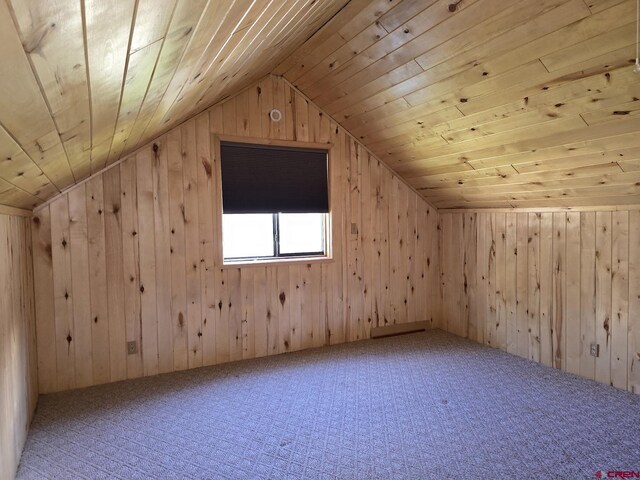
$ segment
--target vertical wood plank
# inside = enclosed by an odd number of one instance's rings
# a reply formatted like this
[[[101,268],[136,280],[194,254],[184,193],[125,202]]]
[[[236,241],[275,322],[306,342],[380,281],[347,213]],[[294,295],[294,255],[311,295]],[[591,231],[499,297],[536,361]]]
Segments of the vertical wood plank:
[[[640,210],[629,211],[629,294],[628,357],[627,364],[628,372],[628,390],[636,394],[640,394]]]
[[[582,361],[581,348],[582,276],[582,217],[580,212],[567,212],[566,217],[566,305],[565,309],[566,327],[562,330],[566,333],[564,342],[566,354],[566,371],[576,374],[580,374]],[[589,243],[588,238],[594,237],[587,237],[584,242]]]
[[[540,288],[539,293],[540,297],[539,326],[540,362],[550,367],[553,363],[553,355],[552,332],[553,328],[552,309],[553,300],[552,293],[553,251],[553,214],[549,212],[545,212],[540,214],[540,231],[539,278]]]
[[[588,378],[595,379],[595,359],[590,353],[590,344],[596,342],[595,324],[596,320],[596,212],[580,212],[580,221],[581,254],[580,263],[581,274],[580,283],[581,295],[580,320],[580,375]]]
[[[124,282],[122,228],[120,168],[112,168],[104,173],[104,183],[103,188],[104,202],[105,251],[106,269],[108,320],[109,332],[110,376],[112,381],[119,381],[127,378],[127,360],[125,315],[124,308]]]
[[[610,332],[611,344],[611,384],[616,388],[627,389],[628,379],[627,363],[628,355],[629,293],[629,211],[617,211],[612,213],[612,267],[611,275],[612,283],[611,290],[612,308]]]
[[[87,203],[85,185],[81,185],[68,193],[69,212],[72,289],[74,326],[76,347],[74,360],[76,366],[75,370],[77,387],[85,387],[94,384],[93,371],[92,336],[92,329],[89,256],[88,250]]]
[[[506,349],[508,353],[517,354],[518,337],[517,326],[517,223],[517,213],[506,213],[506,233],[505,276],[506,280],[505,291],[506,315]]]
[[[51,340],[56,338],[55,329],[55,295],[52,256],[52,239],[50,213],[50,207],[46,206],[40,210],[31,223],[33,246],[35,312],[37,336],[36,349],[38,353],[37,358],[38,386],[40,393],[49,393],[57,390],[56,349],[57,342]]]
[[[139,277],[141,328],[141,343],[143,366],[143,372],[145,376],[157,374],[159,369],[158,360],[158,334],[156,292],[155,245],[154,234],[155,230],[152,167],[153,152],[151,147],[147,147],[139,152],[136,156],[136,166],[138,231],[133,234],[138,236]]]
[[[123,257],[124,309],[126,338],[127,342],[135,341],[138,347],[137,354],[127,354],[127,378],[137,378],[143,374],[142,353],[141,306],[141,295],[140,288],[142,284],[140,277],[140,262],[138,237],[138,211],[136,169],[136,157],[131,157],[120,164],[121,182],[122,241],[123,249]]]
[[[517,283],[516,287],[517,303],[517,354],[522,357],[527,358],[529,353],[528,314],[528,283],[529,279],[528,270],[528,241],[529,237],[528,224],[528,214],[524,213],[517,213]]]
[[[51,234],[52,264],[55,274],[53,278],[55,322],[56,364],[57,390],[63,390],[75,388],[75,344],[73,339],[75,335],[73,319],[72,284],[68,203],[68,196],[62,196],[50,204]]]
[[[596,321],[595,339],[600,349],[598,357],[596,357],[595,376],[596,381],[608,384],[611,382],[611,330],[612,326],[611,315],[612,305],[611,301],[612,287],[611,281],[612,267],[612,240],[611,236],[612,226],[612,212],[603,212],[597,211],[596,216]]]
[[[565,346],[567,337],[567,325],[565,316],[567,308],[566,299],[566,255],[567,219],[567,214],[563,212],[553,213],[553,232],[552,259],[553,263],[551,296],[552,294],[551,316],[551,326],[552,332],[551,339],[552,357],[553,367],[560,369],[566,370],[566,350]]]
[[[171,243],[168,187],[168,157],[167,140],[166,136],[154,142],[152,149],[153,151],[152,166],[155,261],[157,312],[158,363],[159,373],[172,372],[174,363],[173,354],[173,334],[171,312]]]

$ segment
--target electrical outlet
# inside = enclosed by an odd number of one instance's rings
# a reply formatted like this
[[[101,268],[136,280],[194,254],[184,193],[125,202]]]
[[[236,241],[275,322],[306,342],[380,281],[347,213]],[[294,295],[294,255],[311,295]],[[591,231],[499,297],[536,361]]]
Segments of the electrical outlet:
[[[129,341],[131,342],[127,342],[127,350],[129,355],[136,354],[137,354],[138,350],[136,341]]]
[[[590,355],[595,357],[599,357],[599,344],[593,343],[591,343],[590,346]]]

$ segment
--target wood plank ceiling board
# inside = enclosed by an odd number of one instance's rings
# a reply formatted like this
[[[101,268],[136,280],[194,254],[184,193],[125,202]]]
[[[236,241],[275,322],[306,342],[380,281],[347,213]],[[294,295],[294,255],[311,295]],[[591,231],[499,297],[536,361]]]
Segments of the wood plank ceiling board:
[[[118,160],[164,132],[268,74],[348,4],[348,0],[215,0],[55,0],[44,2],[36,0],[0,0],[0,58],[5,66],[0,74],[0,205],[30,209]],[[357,0],[344,11],[357,14],[369,3]],[[375,20],[375,16],[362,14],[358,29]],[[377,4],[386,11],[396,3],[378,0]]]
[[[367,146],[438,208],[503,208],[566,207],[640,204],[640,75],[632,73],[635,51],[635,0],[547,0],[503,2],[499,0],[360,2],[352,1],[273,71],[282,75]]]

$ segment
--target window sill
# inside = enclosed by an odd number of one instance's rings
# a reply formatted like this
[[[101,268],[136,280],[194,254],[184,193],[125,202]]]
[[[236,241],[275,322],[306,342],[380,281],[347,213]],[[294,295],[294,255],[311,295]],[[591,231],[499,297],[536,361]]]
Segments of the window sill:
[[[279,266],[313,264],[332,263],[334,258],[327,256],[322,256],[320,257],[316,256],[314,257],[303,257],[281,258],[274,258],[249,261],[245,260],[233,261],[227,261],[223,262],[222,269],[256,267]]]

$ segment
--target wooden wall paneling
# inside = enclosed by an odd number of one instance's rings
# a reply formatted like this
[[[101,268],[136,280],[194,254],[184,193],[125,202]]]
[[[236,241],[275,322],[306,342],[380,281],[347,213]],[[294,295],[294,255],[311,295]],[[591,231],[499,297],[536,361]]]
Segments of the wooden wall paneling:
[[[624,389],[637,392],[637,331],[634,313],[640,296],[635,294],[637,279],[636,262],[639,217],[635,210],[622,209],[575,212],[444,212],[439,214],[441,300],[444,317],[443,328],[453,333],[486,343],[544,364]],[[468,262],[461,264],[441,246],[454,245],[449,249],[458,252],[462,249],[467,260],[471,235],[477,235],[476,279],[475,292],[469,292]],[[460,301],[477,304],[478,317],[486,329],[483,341],[472,317],[456,312]],[[506,343],[498,343],[502,284],[513,288],[505,290],[506,318]],[[477,228],[468,228],[467,224],[472,215],[477,215]],[[593,356],[590,351],[591,344],[599,344],[599,356]],[[457,295],[456,288],[465,295],[462,299]],[[464,221],[462,230],[458,225]]]
[[[552,366],[562,370],[566,370],[567,353],[566,348],[567,340],[567,290],[565,286],[567,281],[567,266],[566,262],[567,254],[567,214],[563,212],[552,213],[552,281],[550,294],[551,298],[551,319],[550,323],[551,333],[551,354]]]
[[[241,272],[241,287],[242,303],[241,307],[242,311],[242,334],[243,358],[255,358],[255,334],[254,330],[255,326],[254,303],[254,269],[246,269]]]
[[[198,161],[196,147],[196,134],[195,119],[182,125],[183,178],[185,229],[186,278],[187,311],[188,333],[189,368],[201,366],[203,361],[202,350],[202,310],[201,271],[199,219],[200,208],[198,196]],[[203,209],[207,207],[203,204]]]
[[[241,93],[149,144],[119,164],[64,195],[40,211],[67,204],[74,196],[84,197],[88,220],[86,239],[89,272],[91,261],[101,263],[96,280],[91,275],[87,287],[97,292],[90,306],[108,316],[103,345],[89,345],[86,351],[94,364],[100,355],[109,355],[102,364],[112,378],[132,377],[336,343],[369,336],[371,323],[408,322],[438,310],[438,306],[427,303],[437,289],[438,259],[437,214],[356,141],[282,79],[271,77]],[[217,134],[297,138],[333,143],[331,156],[332,258],[330,262],[276,266],[231,267],[219,265],[216,255],[221,249],[222,233],[213,222],[221,214],[219,164],[212,142]],[[464,274],[454,271],[452,279],[459,289],[451,298],[457,315],[462,315]],[[54,233],[39,232],[34,223],[34,245],[40,257],[46,254],[46,244],[55,242]],[[51,262],[50,294],[43,285],[43,296],[55,299],[53,285],[65,285],[65,277],[73,284],[74,270],[58,277]],[[286,116],[276,129],[264,117],[272,104],[282,109]],[[55,371],[55,384],[46,386],[49,392],[68,388]],[[121,295],[122,312],[111,316],[110,303]],[[82,233],[82,222],[72,223],[76,215],[65,210],[66,222]],[[138,341],[138,354],[126,355],[126,341]],[[67,333],[53,332],[57,345],[67,345]],[[69,292],[70,322],[79,321],[73,314],[73,291]],[[105,253],[121,260],[102,266]],[[64,268],[64,251],[57,262],[56,268]],[[452,324],[463,327],[462,318],[452,318]],[[38,308],[47,304],[48,298],[38,299]],[[451,260],[462,268],[461,256]],[[96,329],[91,311],[89,328]],[[388,274],[393,263],[397,278]],[[42,258],[44,278],[48,267]],[[92,367],[93,383],[99,383]],[[77,249],[71,248],[72,262]],[[76,353],[67,361],[76,362]],[[75,332],[71,329],[73,347]]]
[[[528,302],[527,306],[528,314],[529,360],[540,361],[540,214],[534,213],[528,215],[528,260]]]
[[[75,388],[75,343],[73,338],[74,334],[72,292],[72,279],[69,226],[68,198],[63,196],[50,204],[52,265],[54,273],[53,284],[55,322],[56,354],[56,373],[57,379],[56,388],[61,389]]]
[[[563,331],[565,332],[566,366],[566,371],[576,374],[581,374],[583,361],[582,352],[582,267],[583,246],[588,245],[593,237],[588,231],[583,244],[582,217],[581,212],[567,212],[566,217],[566,263],[567,267],[566,276],[566,327]],[[585,303],[589,301],[588,292],[585,297]],[[587,254],[588,261],[592,258]],[[584,360],[588,360],[585,356]]]
[[[624,211],[612,212],[612,244],[611,273],[612,285],[611,297],[612,305],[610,331],[611,356],[610,360],[611,376],[611,384],[618,388],[626,389],[628,384],[628,374],[627,370],[628,354],[629,320],[629,211]]]
[[[640,211],[629,211],[629,283],[628,350],[627,369],[628,375],[628,390],[634,393],[640,393]]]
[[[529,325],[528,316],[528,283],[529,279],[528,272],[528,241],[529,237],[528,224],[528,214],[518,213],[517,216],[517,276],[516,280],[517,316],[517,354],[522,357],[528,358],[529,348],[529,336],[528,329]]]
[[[553,331],[553,307],[552,284],[553,260],[553,214],[550,212],[544,212],[540,214],[540,232],[539,239],[540,251],[539,255],[540,287],[539,291],[540,297],[540,308],[539,313],[540,317],[539,328],[540,358],[540,362],[548,366],[553,365],[553,347],[552,343]]]
[[[215,362],[228,361],[229,351],[228,325],[224,324],[222,317],[223,300],[222,302],[223,271],[217,259],[222,249],[223,235],[221,229],[214,224],[212,235],[215,250],[214,259],[214,266],[213,275],[214,287],[208,294],[213,296],[207,300],[213,305],[212,319],[214,324],[213,331],[215,342]],[[221,197],[219,193],[221,184],[221,169],[220,160],[217,156],[218,152],[212,143],[211,149],[213,193],[210,199],[212,215],[217,217],[222,215]],[[224,115],[223,106],[219,104],[209,109],[209,122],[210,134],[224,131]],[[255,339],[251,340],[255,347]]]
[[[372,222],[372,212],[371,181],[372,171],[371,158],[367,152],[364,153],[361,163],[361,209],[360,234],[362,245],[363,283],[362,297],[363,295],[363,317],[360,325],[359,338],[369,338],[369,334],[373,315],[373,301],[376,292],[374,288],[372,275],[375,259],[372,254],[375,247],[374,235],[373,234],[374,226]]]
[[[401,179],[399,179],[399,194],[400,200],[399,204],[400,224],[401,234],[403,235],[400,256],[400,271],[401,275],[400,279],[399,288],[401,296],[400,301],[401,313],[401,318],[403,323],[410,321],[410,310],[409,303],[410,299],[409,290],[410,273],[409,257],[411,254],[411,242],[410,237],[413,233],[410,224],[410,213],[409,190],[406,188]]]
[[[14,477],[27,436],[28,429],[35,409],[38,395],[38,388],[34,304],[34,283],[31,248],[28,243],[31,239],[30,218],[2,214],[0,218],[0,301],[3,313],[0,319],[0,414],[3,420],[0,424],[0,477],[9,479]],[[39,223],[35,223],[36,227],[48,228],[48,219],[43,216]],[[55,351],[52,360],[55,368]],[[45,339],[51,343],[52,337]]]
[[[361,157],[362,153],[355,142],[350,140],[348,174],[349,184],[348,221],[349,243],[348,258],[349,292],[348,296],[349,316],[347,335],[348,340],[357,340],[364,329],[361,325],[364,320],[364,305],[362,294],[364,287],[364,282],[362,266],[362,238],[361,234],[364,230],[361,214],[361,178],[360,171],[363,163]],[[397,269],[396,274],[400,275]]]
[[[612,320],[611,316],[612,306],[612,212],[596,212],[596,261],[595,265],[596,271],[596,289],[595,293],[596,307],[595,330],[595,340],[599,345],[600,351],[595,360],[595,379],[600,382],[609,384],[611,380],[611,340]]]
[[[429,321],[429,316],[427,313],[427,295],[421,295],[421,292],[428,292],[425,281],[426,257],[427,259],[425,237],[421,223],[427,223],[426,212],[421,202],[416,201],[415,206],[415,216],[413,221],[414,227],[414,251],[411,259],[413,271],[412,276],[413,281],[411,285],[412,289],[412,298],[415,305],[412,307],[414,311],[412,318],[418,321]]]
[[[279,353],[283,353],[291,351],[292,347],[291,342],[291,309],[290,268],[287,266],[277,268],[277,307],[279,323],[278,324]],[[327,314],[327,322],[333,313],[333,311]],[[325,285],[326,288],[325,293],[330,290],[330,285]]]
[[[330,344],[341,343],[345,341],[345,333],[344,324],[340,319],[344,318],[344,265],[346,252],[343,248],[343,240],[345,236],[344,224],[345,220],[344,211],[344,173],[342,161],[345,146],[341,131],[337,125],[328,119],[322,119],[329,122],[329,137],[334,146],[333,151],[330,155],[331,207],[331,255],[334,263],[327,267],[331,274],[332,289],[327,292],[331,297],[328,303],[333,307],[329,317],[328,338]],[[290,319],[292,325],[295,321],[291,302],[290,305]],[[290,341],[291,347],[293,338],[290,335]],[[290,289],[290,294],[295,293]]]
[[[488,268],[489,261],[487,243],[487,227],[486,222],[487,214],[479,212],[476,216],[477,240],[477,251],[476,256],[478,264],[476,275],[476,288],[478,303],[477,314],[476,335],[475,340],[480,343],[485,344],[485,336],[488,313],[488,292],[487,288]],[[438,268],[444,268],[441,263]],[[438,218],[442,218],[443,214],[440,214]],[[438,248],[443,249],[443,244]],[[440,309],[444,307],[441,303]]]
[[[38,389],[42,392],[57,390],[56,342],[51,339],[58,339],[55,331],[55,302],[53,272],[53,252],[50,213],[50,207],[46,206],[35,215],[31,223],[31,230],[33,257],[35,309],[35,316],[37,336],[36,337]]]
[[[92,326],[91,305],[88,225],[87,214],[87,201],[85,185],[81,185],[69,193],[68,198],[69,209],[71,264],[73,309],[75,349],[75,385],[80,388],[94,384],[92,345]]]
[[[450,266],[450,262],[448,256],[450,250],[439,247],[439,262],[440,266],[439,275],[439,295],[438,302],[442,307],[442,315],[439,323],[439,327],[451,332],[453,328],[453,323],[449,321],[452,313],[450,308],[449,293],[451,283],[449,278]],[[452,215],[444,214],[439,217],[438,231],[439,243],[440,246],[449,244],[452,227]]]
[[[452,215],[452,239],[455,239],[456,248],[449,258],[450,262],[450,277],[452,288],[449,293],[450,295],[450,304],[452,311],[452,320],[455,326],[455,332],[462,335],[465,329],[463,323],[463,319],[465,306],[464,301],[463,269],[464,255],[460,253],[464,251],[463,226],[463,217],[456,215]]]
[[[486,223],[485,228],[486,228],[487,242],[485,246],[488,249],[487,254],[487,291],[488,295],[487,312],[485,327],[485,343],[493,347],[497,347],[497,327],[496,323],[497,306],[496,271],[496,243],[497,245],[496,217],[496,213],[488,213],[485,219]]]
[[[215,303],[216,268],[215,264],[214,217],[214,198],[215,194],[214,185],[212,150],[211,129],[209,115],[205,113],[195,118],[196,128],[196,150],[198,174],[197,178],[199,207],[202,212],[199,216],[201,276],[202,338],[203,365],[211,365],[215,363],[215,327],[217,315]]]
[[[580,235],[581,239],[580,278],[581,303],[580,312],[580,376],[595,379],[595,358],[589,353],[589,346],[596,341],[596,223],[596,212],[581,212],[580,217]]]
[[[388,235],[389,215],[389,191],[388,182],[390,177],[389,172],[380,165],[378,165],[378,181],[376,187],[376,232],[378,239],[378,245],[377,252],[379,265],[376,273],[379,283],[379,297],[377,301],[377,309],[376,326],[379,327],[386,325],[389,321],[390,317],[389,308],[389,287],[390,281],[389,258],[389,239]],[[431,232],[437,235],[437,232],[433,231]]]
[[[301,267],[292,265],[289,270],[289,288],[290,310],[290,334],[291,350],[296,351],[301,349],[301,334],[302,306],[303,300],[301,286],[302,282]],[[347,331],[343,326],[342,332]],[[260,324],[257,321],[256,328]],[[342,310],[340,313],[343,314]]]
[[[476,301],[476,271],[477,261],[476,257],[477,245],[477,227],[476,220],[477,214],[470,213],[463,216],[463,234],[462,238],[464,242],[463,259],[463,291],[464,295],[463,314],[463,324],[462,335],[477,338],[478,320],[475,312],[477,312]]]
[[[266,297],[265,297],[267,313],[266,317],[267,329],[267,354],[272,355],[278,353],[279,331],[278,303],[277,286],[277,269],[267,268],[266,273],[267,277],[266,282]],[[312,305],[312,311],[313,315],[307,320],[310,324],[311,328],[311,337],[310,342],[312,345],[314,341],[313,330],[317,322],[318,306],[319,302]],[[319,284],[316,286],[314,281],[313,291],[319,288]]]
[[[505,247],[506,251],[505,256],[505,273],[506,283],[505,287],[506,319],[506,351],[510,353],[517,354],[518,339],[517,314],[517,268],[518,264],[517,257],[517,213],[507,213],[505,220]]]
[[[230,341],[230,360],[233,361],[242,359],[242,336],[241,313],[241,297],[240,286],[241,270],[237,268],[233,268],[225,270],[227,287],[226,291],[227,295],[228,315]],[[270,315],[269,304],[267,304],[267,322]]]
[[[86,183],[87,219],[89,255],[91,313],[91,330],[93,361],[93,375],[95,383],[104,383],[109,382],[111,377],[110,364],[109,320],[108,309],[105,234],[104,211],[104,192],[103,183],[104,177],[94,177]]]
[[[111,381],[119,381],[127,378],[127,360],[125,315],[124,308],[124,272],[122,260],[123,256],[121,198],[120,168],[112,168],[104,174],[103,192],[104,196],[105,253],[106,265],[108,315],[110,350]],[[118,259],[112,262],[107,259]]]
[[[169,203],[168,166],[168,156],[167,139],[166,135],[155,142],[152,148],[153,153],[152,161],[153,201],[154,231],[155,261],[158,334],[158,366],[160,374],[173,371],[174,362],[173,353],[173,337],[171,313],[171,241]]]
[[[255,355],[258,357],[267,355],[269,351],[268,346],[267,313],[267,304],[266,300],[267,292],[267,283],[266,268],[260,267],[256,267],[254,275],[254,305],[255,325],[254,329],[255,333]],[[296,293],[291,301],[298,304],[291,308],[296,308],[296,313],[300,311],[302,302],[299,292],[299,283],[297,283],[290,288],[296,289]],[[292,326],[292,329],[296,329],[299,337],[299,324],[300,320],[297,316],[296,321]],[[291,267],[295,272],[299,274],[299,267]],[[295,282],[299,282],[298,277],[293,277]],[[299,350],[299,341],[296,346]],[[294,331],[291,335],[295,335]]]
[[[321,264],[311,264],[309,269],[310,273],[311,289],[310,296],[306,302],[310,305],[311,313],[310,318],[312,327],[311,334],[310,343],[312,347],[319,347],[324,345],[324,341],[325,327],[323,321],[325,317],[324,309],[325,305],[322,299],[322,285]],[[270,297],[272,301],[271,309],[277,313],[276,298],[275,294],[277,287],[275,280],[275,271],[270,268],[271,276],[271,281],[269,285]],[[272,323],[272,330],[271,353],[277,353],[277,324]],[[364,311],[361,309],[362,322],[364,322]],[[364,286],[364,282],[360,283]]]
[[[121,189],[122,252],[124,292],[123,291],[126,340],[128,342],[136,341],[137,347],[137,354],[126,354],[127,378],[136,378],[143,375],[143,359],[141,293],[142,286],[140,265],[137,182],[136,156],[127,159],[117,167],[120,171]]]
[[[173,341],[173,370],[180,370],[188,368],[188,327],[186,289],[186,253],[184,203],[182,141],[182,131],[177,129],[167,133],[166,146],[168,161],[168,183],[170,242],[170,252],[171,286],[170,307]],[[215,323],[211,322],[211,329],[215,328]]]
[[[495,240],[496,244],[495,251],[495,261],[496,279],[495,283],[496,297],[495,337],[495,348],[506,349],[507,321],[506,284],[507,283],[506,272],[506,214],[500,213],[495,213]]]
[[[134,233],[138,238],[140,308],[141,342],[143,373],[145,376],[158,374],[158,354],[156,284],[155,255],[155,243],[154,234],[155,230],[152,167],[153,148],[147,148],[136,154],[136,166],[138,229]]]
[[[313,346],[313,312],[318,307],[307,300],[312,297],[312,288],[313,288],[311,272],[311,264],[302,264],[298,266],[299,274],[297,288],[299,289],[300,295],[300,314],[298,328],[299,329],[300,349],[305,349]],[[353,317],[348,318],[351,322]]]

